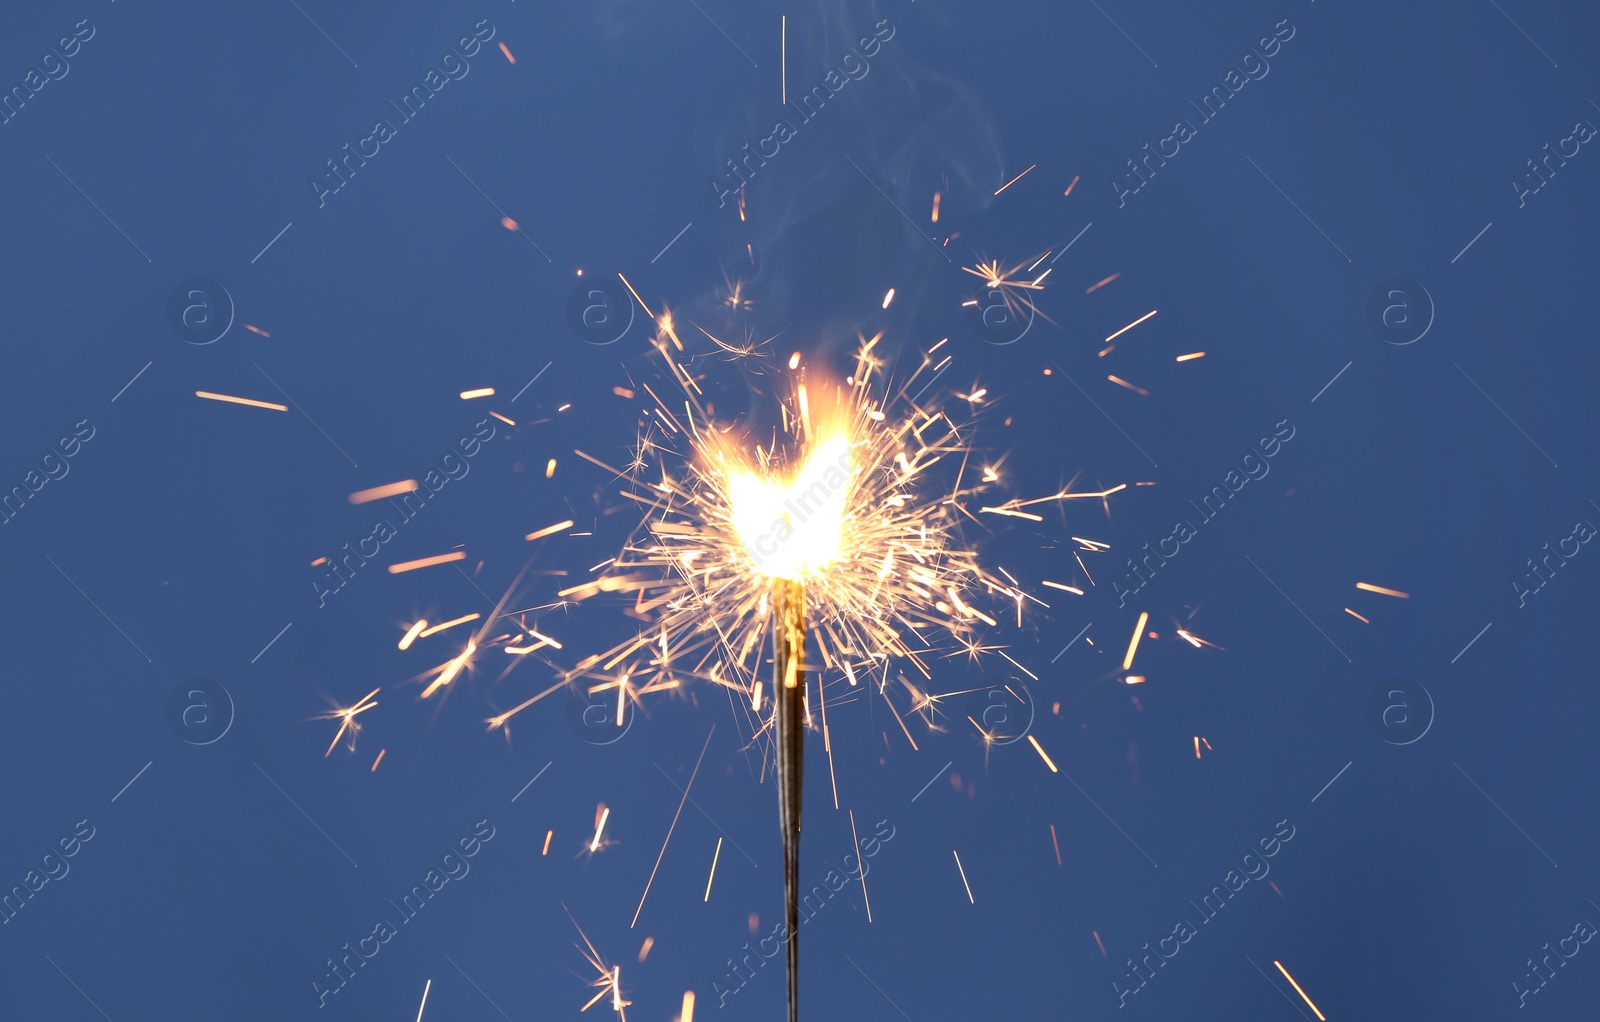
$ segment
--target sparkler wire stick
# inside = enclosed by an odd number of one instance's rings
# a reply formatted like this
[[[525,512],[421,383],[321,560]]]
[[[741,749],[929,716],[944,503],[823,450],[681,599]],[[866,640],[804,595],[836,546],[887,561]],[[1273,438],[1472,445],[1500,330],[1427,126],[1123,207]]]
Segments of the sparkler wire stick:
[[[773,585],[773,688],[781,827],[784,843],[786,916],[788,931],[787,957],[789,1022],[797,1022],[798,964],[799,843],[802,802],[802,769],[806,700],[804,669],[805,619],[805,588],[801,582],[777,578]]]

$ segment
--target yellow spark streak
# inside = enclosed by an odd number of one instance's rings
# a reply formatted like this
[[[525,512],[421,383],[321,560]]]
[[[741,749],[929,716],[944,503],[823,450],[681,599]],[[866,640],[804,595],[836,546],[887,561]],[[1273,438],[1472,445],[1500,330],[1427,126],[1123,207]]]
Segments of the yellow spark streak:
[[[1281,963],[1275,960],[1274,964],[1296,990],[1322,1022],[1326,1022],[1326,1018]]]
[[[200,398],[286,412],[289,408],[285,405],[203,391],[196,391],[195,395]]]
[[[988,513],[1021,518],[1033,521],[1043,521],[1042,516],[1003,508],[991,507],[981,507],[979,513]]]
[[[1112,274],[1086,289],[1086,294],[1093,293],[1094,291],[1115,280],[1120,276],[1120,272]]]
[[[490,387],[464,391],[459,394],[461,400],[469,400],[483,397],[492,396],[495,392],[495,388]]]
[[[375,700],[368,703],[381,689],[374,689],[350,707],[338,708],[324,719],[341,719],[341,724],[333,740],[325,753],[325,758],[330,755],[333,749],[344,735],[347,729],[353,728],[358,732],[361,726],[355,723],[355,716],[378,705]],[[354,748],[354,738],[352,737],[352,751]]]
[[[541,852],[541,856],[547,856],[551,841],[553,837],[553,829],[547,830],[547,835]]]
[[[532,541],[560,532],[572,527],[574,524],[574,520],[567,520],[556,524],[542,528],[526,535],[524,540]]]
[[[692,1022],[695,1003],[695,995],[693,991],[689,990],[684,992],[679,1022]]]
[[[941,198],[941,193],[936,191],[934,195],[931,216],[931,222],[937,223],[939,219],[939,210]]]
[[[651,319],[656,319],[655,315],[639,296],[636,290],[622,273],[618,272],[619,277],[634,297],[644,309]]]
[[[1347,607],[1343,608],[1346,612],[1364,623],[1370,624],[1369,619]]]
[[[602,806],[601,814],[597,825],[595,834],[590,844],[589,849],[592,853],[599,850],[602,832],[609,816],[610,811],[609,807]]]
[[[687,800],[699,768],[715,731],[715,725],[713,724],[690,779],[684,790],[682,799],[667,833],[660,853],[653,868],[635,915],[630,925],[630,929],[636,925],[640,913],[667,846],[683,807]]]
[[[1202,351],[1180,355],[1176,357],[1176,362],[1183,362],[1204,357],[1207,352]]]
[[[895,288],[889,288],[884,297],[882,304],[882,309],[887,309],[894,298],[895,292]]]
[[[1028,173],[1038,165],[1034,164],[1002,186],[994,194],[997,196],[1012,184]]]
[[[415,479],[409,479],[398,482],[357,491],[348,495],[349,504],[357,505],[381,499],[401,493],[416,491],[419,485]]]
[[[1148,621],[1148,612],[1141,612],[1139,619],[1130,641],[1122,666],[1123,671],[1130,669],[1133,663],[1136,651],[1142,637],[1145,626]]]
[[[719,836],[705,892],[702,902],[708,902],[718,860],[720,856],[720,850],[723,839]]]
[[[475,643],[470,640],[463,652],[446,665],[437,679],[428,686],[422,694],[422,698],[428,698],[433,692],[454,680],[476,649]]]
[[[654,941],[653,936],[647,936],[644,941],[637,956],[638,962],[643,963],[646,959],[653,945]]]
[[[416,1022],[421,1022],[429,992],[431,989],[431,978],[426,981],[424,993],[422,998],[416,1018]]]
[[[1200,746],[1200,738],[1196,735],[1193,742],[1196,759],[1201,759]]]
[[[1051,759],[1045,752],[1035,737],[1031,733],[1027,737],[1030,743],[1048,766],[1052,773],[1058,773],[1059,771],[1057,767]]]
[[[380,752],[371,767],[369,772],[375,772],[379,764],[386,753],[386,749],[380,749]]]
[[[1358,582],[1355,587],[1362,590],[1404,599],[1408,599],[1410,594],[1405,592],[1387,588],[1363,582]]]
[[[398,647],[401,650],[407,650],[424,629],[428,626],[428,622],[424,619],[420,619],[410,627],[399,642]]]
[[[972,893],[959,858],[959,854],[953,849],[953,854],[965,888],[969,898],[969,903],[975,904]]]
[[[1084,591],[1079,588],[1058,583],[1048,580],[1043,580],[1042,583],[1045,586],[1069,592],[1080,596],[1084,595]]]
[[[545,474],[545,478],[552,478],[557,465],[557,459],[551,458],[547,463]]]
[[[1080,176],[1075,175],[1073,180],[1064,192],[1064,196],[1070,196],[1071,192],[1080,179]]]
[[[863,898],[866,905],[867,916],[869,924],[872,922],[872,918],[870,908],[870,901],[867,895],[867,890],[865,882],[865,871],[864,867],[860,872],[860,876],[863,893]],[[860,845],[853,816],[853,810],[849,810],[849,814],[852,827],[852,836],[858,856],[858,862]]]
[[[752,696],[752,712],[760,712],[762,694],[763,682],[760,678],[755,681]]]
[[[786,83],[787,79],[786,46],[786,15],[781,15],[781,85],[782,101],[785,106],[787,105],[787,90]]]
[[[1115,332],[1106,338],[1104,343],[1108,343],[1154,316],[1160,310],[1151,310],[1150,312]]]
[[[466,554],[463,550],[450,553],[391,565],[387,569],[390,574],[397,574],[430,566],[462,560],[466,559]]]
[[[478,613],[473,613],[430,627],[419,633],[418,638],[424,638],[458,625],[476,620],[482,615]],[[426,621],[421,623],[425,625]]]
[[[1132,685],[1143,684],[1147,679],[1143,676],[1128,675],[1124,679],[1124,683],[1131,686]]]
[[[1117,376],[1113,375],[1108,375],[1108,380],[1126,388],[1143,396],[1149,396],[1149,391]]]

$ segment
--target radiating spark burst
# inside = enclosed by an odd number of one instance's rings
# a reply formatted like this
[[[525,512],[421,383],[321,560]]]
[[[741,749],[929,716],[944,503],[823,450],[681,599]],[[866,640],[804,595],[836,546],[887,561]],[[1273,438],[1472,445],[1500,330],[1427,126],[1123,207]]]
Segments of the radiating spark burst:
[[[377,705],[375,697],[382,689],[373,690],[349,707],[340,707],[336,704],[331,712],[315,718],[321,720],[340,720],[340,727],[325,753],[325,758],[330,755],[334,748],[347,735],[347,749],[353,753],[356,747],[356,739],[361,729],[361,723],[355,719],[357,715],[371,709]]]
[[[620,980],[620,965],[606,965],[604,958],[589,940],[563,903],[562,908],[568,915],[583,942],[582,946],[573,944],[600,975],[588,985],[597,988],[597,992],[579,1011],[585,1011],[609,995],[612,1007],[622,1021],[626,1022],[625,1007],[633,1003],[622,998]]]
[[[981,261],[971,267],[962,266],[964,271],[982,279],[988,288],[998,292],[1009,313],[1018,320],[1026,319],[1022,311],[1026,309],[1042,317],[1048,322],[1055,323],[1042,313],[1025,292],[1044,290],[1043,280],[1051,271],[1047,269],[1036,277],[1029,279],[1023,275],[1033,271],[1049,252],[1045,253],[1030,260],[1025,260],[1009,267],[1002,266],[999,260]]]

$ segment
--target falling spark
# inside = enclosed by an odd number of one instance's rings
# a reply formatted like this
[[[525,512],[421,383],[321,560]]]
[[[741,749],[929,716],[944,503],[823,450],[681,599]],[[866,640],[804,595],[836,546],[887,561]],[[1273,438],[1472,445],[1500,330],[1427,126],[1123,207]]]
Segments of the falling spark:
[[[458,625],[480,619],[481,614],[477,613],[472,613],[429,627],[419,633],[418,637],[425,638]],[[426,626],[426,621],[420,623]]]
[[[316,567],[328,562],[328,558],[325,556],[317,559],[311,562],[311,566]]]
[[[895,288],[889,288],[884,297],[882,303],[882,308],[887,309],[894,298],[895,292]]]
[[[1124,678],[1124,683],[1128,685],[1134,685],[1143,684],[1146,680],[1145,676],[1129,675]]]
[[[245,328],[261,336],[270,338],[271,334],[263,330],[250,324],[244,324]]]
[[[1130,641],[1122,666],[1123,671],[1130,669],[1134,661],[1135,655],[1149,617],[1147,612],[1141,612],[1138,621],[1131,637]]]
[[[386,749],[380,749],[380,752],[374,761],[369,772],[375,772],[385,753],[386,753]]]
[[[540,529],[526,535],[524,540],[529,541],[536,540],[565,530],[571,528],[574,524],[574,520],[566,520]]]
[[[509,231],[515,231],[519,229],[519,225],[517,221],[508,216],[503,216],[500,222],[503,227]]]
[[[720,850],[723,839],[719,836],[705,891],[703,902],[708,902],[718,860],[720,856]]]
[[[1063,864],[1062,862],[1057,835],[1053,824],[1050,824],[1050,830],[1052,839],[1052,843],[1054,848],[1057,861],[1059,866]]]
[[[636,960],[640,963],[646,962],[645,961],[653,946],[654,942],[653,936],[647,936],[642,944]]]
[[[600,808],[600,814],[594,837],[590,843],[589,848],[591,852],[599,851],[602,833],[609,816],[610,809],[602,804]]]
[[[1080,179],[1080,176],[1075,176],[1064,192],[1064,196],[1070,196],[1071,192]]]
[[[553,829],[549,829],[547,833],[540,856],[546,856],[548,852],[553,835]]]
[[[787,84],[786,34],[787,20],[786,15],[781,15],[781,95],[783,105],[787,105]]]
[[[1120,272],[1111,275],[1103,279],[1086,289],[1086,294],[1090,294],[1120,277]]]
[[[1194,742],[1194,750],[1197,760],[1202,758],[1200,750],[1200,738],[1195,735]]]
[[[196,396],[204,399],[232,403],[261,408],[286,412],[289,408],[285,405],[204,391],[195,391]]]
[[[557,459],[553,458],[548,460],[545,472],[545,478],[552,478],[554,474],[557,464]]]
[[[1097,931],[1091,931],[1101,952],[1103,957],[1108,957],[1106,950]]]
[[[408,479],[402,481],[353,492],[348,497],[349,504],[358,505],[386,498],[401,493],[413,492],[419,488],[416,480]]]
[[[1106,338],[1104,342],[1108,343],[1113,340],[1156,315],[1159,310],[1151,310],[1150,312],[1115,332]]]
[[[444,665],[439,676],[422,692],[422,698],[428,698],[436,690],[451,683],[465,666],[471,656],[476,650],[475,642],[470,640],[461,654]]]
[[[1408,599],[1411,594],[1401,591],[1387,588],[1363,582],[1357,582],[1356,588],[1362,590],[1398,598],[1403,599]]]
[[[511,426],[516,426],[516,422],[499,413],[491,410],[489,414],[495,418]]]
[[[969,903],[975,903],[973,899],[972,893],[957,852],[953,848],[953,854],[963,882],[964,887],[969,898]]]
[[[1281,963],[1275,960],[1274,964],[1296,990],[1321,1021],[1326,1022],[1326,1018],[1320,1010],[1311,1000],[1300,986]]]
[[[1000,187],[994,194],[997,196],[1011,185],[1024,176],[1038,165],[1034,164]]]
[[[361,729],[360,723],[355,719],[357,715],[373,708],[378,704],[374,697],[382,689],[374,689],[350,707],[336,707],[331,713],[322,716],[317,719],[340,720],[340,727],[325,753],[325,758],[330,755],[334,748],[348,731],[350,736],[349,741],[349,749],[354,752],[356,736]]]
[[[941,198],[941,192],[937,191],[934,193],[931,216],[931,221],[936,224],[939,219],[939,213]]]
[[[416,1018],[416,1022],[421,1022],[429,992],[431,989],[431,978],[426,981],[425,988]]]
[[[457,561],[464,560],[467,555],[463,550],[391,565],[387,568],[389,574],[397,574],[430,566]]]
[[[791,354],[788,364],[789,369],[793,370],[797,369],[800,363],[801,356],[799,352],[797,351]]]
[[[1043,580],[1042,585],[1075,594],[1080,596],[1084,595],[1084,591],[1077,587],[1066,585],[1048,580]]]
[[[1149,391],[1115,375],[1108,375],[1108,380],[1139,394],[1142,396],[1149,396]]]
[[[615,395],[625,399],[634,399],[636,395],[635,391],[618,385],[613,387],[612,390]]]
[[[491,396],[495,393],[495,389],[491,387],[463,391],[459,394],[461,400],[469,400],[484,397]]]
[[[1190,632],[1184,629],[1177,629],[1176,634],[1195,648],[1208,647],[1218,649],[1225,649],[1223,647],[1197,636]]]
[[[1207,352],[1201,351],[1177,356],[1175,361],[1179,362],[1183,362],[1204,357]]]
[[[410,626],[399,642],[398,647],[402,651],[408,649],[423,630],[427,627],[428,623],[425,619],[420,619]]]
[[[619,271],[618,275],[635,299],[646,312],[651,319],[655,319],[655,315],[639,296],[637,292],[632,286],[630,282]]]
[[[498,44],[500,49],[507,59],[512,65],[516,65],[516,60],[509,49],[506,43],[503,41]]]
[[[1343,608],[1345,612],[1356,618],[1364,623],[1370,624],[1369,619],[1347,607]]]
[[[1052,773],[1058,773],[1059,771],[1056,765],[1046,753],[1033,734],[1029,734],[1027,737],[1030,743],[1043,760]]]

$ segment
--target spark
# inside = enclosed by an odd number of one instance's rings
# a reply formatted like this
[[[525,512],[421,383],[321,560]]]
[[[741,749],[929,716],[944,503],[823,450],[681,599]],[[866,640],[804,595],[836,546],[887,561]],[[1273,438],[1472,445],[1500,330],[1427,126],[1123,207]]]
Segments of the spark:
[[[418,637],[425,638],[455,626],[477,620],[482,616],[478,613],[472,613],[429,627],[419,633]]]
[[[545,476],[547,479],[553,477],[557,464],[557,459],[552,458],[548,460],[545,471]]]
[[[1106,950],[1097,931],[1092,930],[1092,933],[1101,952],[1103,957],[1108,957]]]
[[[416,1022],[421,1022],[429,992],[431,989],[431,978],[426,981],[425,988],[416,1018]]]
[[[374,761],[369,772],[375,772],[379,764],[383,758],[386,752],[386,749],[380,749],[380,752]]]
[[[496,390],[491,387],[486,387],[460,392],[460,399],[465,400],[470,400],[483,397],[493,396]]]
[[[568,520],[539,529],[525,536],[525,541],[531,541],[543,538],[565,530],[571,528],[574,524],[574,520]]]
[[[704,895],[703,902],[708,902],[717,864],[720,857],[720,849],[722,845],[723,838],[719,836]]]
[[[653,936],[647,936],[643,942],[637,956],[637,960],[640,964],[644,962],[653,946],[654,942]]]
[[[1218,649],[1226,649],[1197,636],[1185,629],[1176,629],[1176,634],[1185,641],[1195,648],[1208,647]]]
[[[589,984],[599,990],[579,1011],[585,1011],[607,996],[611,997],[613,1011],[618,1013],[621,1020],[625,1022],[626,1015],[622,1008],[632,1003],[621,998],[620,965],[607,966],[604,962],[604,958],[586,936],[563,904],[563,908],[573,923],[584,943],[583,947],[575,946],[600,976]]]
[[[1034,735],[1030,734],[1026,738],[1043,760],[1052,773],[1059,773],[1058,767],[1047,754],[1037,740]]]
[[[1108,380],[1143,396],[1149,396],[1149,391],[1115,375],[1108,375]]]
[[[997,196],[1036,167],[1038,164],[1034,164],[1000,187],[994,194]]]
[[[684,805],[687,800],[705,753],[709,747],[710,741],[715,732],[714,724],[708,735],[689,781],[683,792],[683,797],[672,821],[655,864],[653,868],[630,926],[631,929],[636,923],[653,881]]]
[[[1363,582],[1357,582],[1356,588],[1362,590],[1398,598],[1403,599],[1408,599],[1411,595],[1405,592],[1375,585]]]
[[[1362,615],[1347,607],[1343,608],[1345,612],[1356,618],[1364,623],[1370,624],[1370,620]]]
[[[350,504],[357,505],[383,499],[401,493],[412,492],[418,489],[418,482],[412,478],[402,481],[353,492],[347,498]]]
[[[639,296],[637,292],[632,286],[625,276],[619,272],[618,275],[633,296],[651,319],[655,319],[655,315],[646,304]]]
[[[934,193],[931,216],[931,222],[937,223],[939,219],[939,211],[941,199],[941,192],[937,191]]]
[[[1105,339],[1105,343],[1109,343],[1128,331],[1141,324],[1157,314],[1158,310],[1154,309],[1110,335]]]
[[[1175,360],[1180,363],[1200,358],[1205,356],[1206,352],[1200,351],[1177,356]]]
[[[424,629],[428,627],[428,622],[424,619],[420,619],[409,627],[404,635],[399,642],[398,647],[401,651],[408,649],[411,645]]]
[[[1326,1018],[1300,986],[1281,963],[1275,960],[1274,964],[1296,990],[1322,1022],[1326,1022]]]
[[[357,715],[373,708],[378,704],[374,698],[381,689],[374,689],[350,707],[335,707],[331,713],[322,716],[316,719],[340,720],[340,727],[325,753],[325,758],[330,755],[334,748],[345,735],[349,733],[348,748],[354,752],[356,738],[361,728],[360,723],[355,719]]]
[[[594,852],[599,850],[601,842],[602,833],[609,817],[610,809],[602,804],[600,807],[600,813],[596,828],[595,834],[589,845],[589,851]]]
[[[865,868],[860,870],[860,877],[867,917],[869,924],[872,922],[872,918],[865,880]],[[855,847],[859,851],[860,845],[853,816],[853,810],[848,810],[852,828],[852,836]]]
[[[1080,179],[1080,176],[1075,175],[1075,176],[1064,192],[1064,196],[1070,196],[1071,192]]]
[[[548,852],[553,835],[553,829],[548,829],[541,853],[541,856],[546,856]]]
[[[476,649],[475,643],[469,640],[465,649],[456,657],[443,666],[438,677],[423,691],[422,698],[428,698],[436,690],[449,684],[462,670]]]
[[[683,994],[682,1006],[678,1022],[692,1022],[695,1003],[695,995],[694,991],[690,990]]]
[[[271,334],[251,324],[244,324],[245,329],[249,330],[261,336],[270,338]]]
[[[512,65],[516,65],[516,60],[509,49],[506,43],[503,41],[499,43],[499,48],[506,58]]]
[[[1042,585],[1061,590],[1081,596],[1084,595],[1084,591],[1077,587],[1066,585],[1048,580],[1043,580]]]
[[[1049,824],[1054,851],[1059,866],[1063,865],[1059,847],[1059,843],[1054,825]]]
[[[882,308],[887,309],[893,300],[895,293],[895,289],[891,287],[886,293],[882,302]]]
[[[285,405],[204,391],[196,390],[195,395],[200,398],[286,412],[289,408]]]
[[[517,221],[508,216],[503,216],[500,222],[503,227],[510,231],[515,231],[519,229],[519,225]]]
[[[1112,282],[1120,277],[1120,273],[1114,273],[1087,288],[1085,293],[1089,294]]]
[[[952,851],[962,879],[964,887],[969,898],[969,903],[975,904],[971,890],[960,861],[958,852],[953,849]]]
[[[1020,273],[1031,272],[1031,266],[1025,261],[1009,267],[1002,266],[998,259],[978,263],[972,267],[962,266],[963,271],[983,279],[988,288],[998,292],[1009,313],[1019,319],[1024,319],[1023,310],[1027,309],[1050,321],[1033,303],[1019,292],[1044,290],[1043,276],[1030,280],[1020,277]],[[1041,256],[1031,262],[1036,266]],[[965,304],[978,304],[975,299]]]
[[[1141,612],[1126,652],[1122,666],[1123,671],[1130,669],[1134,661],[1135,655],[1149,617],[1148,612]]]
[[[1131,686],[1132,685],[1143,684],[1146,680],[1145,676],[1129,675],[1124,678],[1124,683]]]
[[[1196,760],[1201,759],[1200,744],[1200,737],[1195,735],[1193,744]]]
[[[387,570],[391,574],[397,574],[430,566],[457,561],[464,560],[467,555],[463,550],[454,552],[390,565]]]

